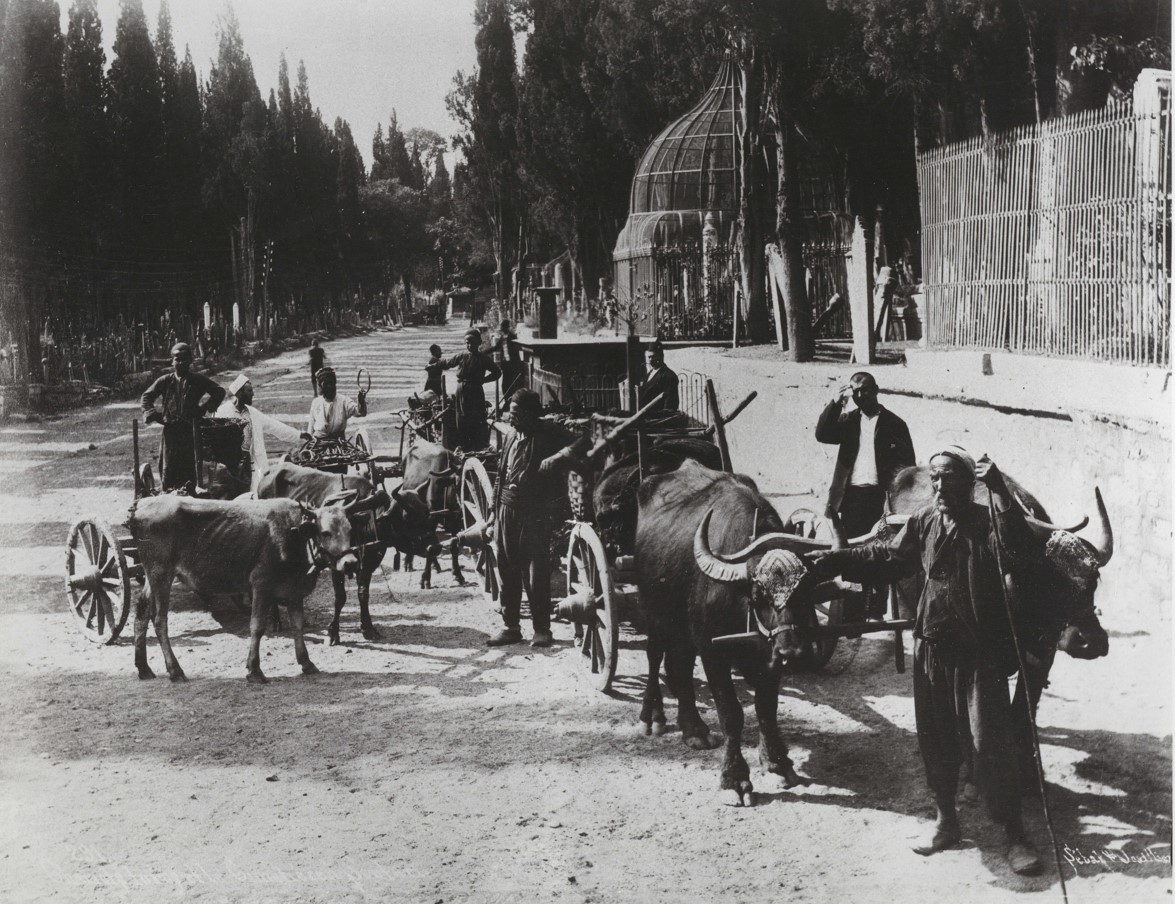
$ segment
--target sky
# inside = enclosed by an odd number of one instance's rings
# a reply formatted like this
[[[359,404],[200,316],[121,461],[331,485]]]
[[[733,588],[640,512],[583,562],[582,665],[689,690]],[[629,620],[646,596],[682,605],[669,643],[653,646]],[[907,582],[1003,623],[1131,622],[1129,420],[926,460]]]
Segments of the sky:
[[[232,0],[243,39],[263,99],[276,87],[280,54],[285,53],[293,85],[300,59],[306,63],[311,99],[330,128],[338,116],[348,121],[367,168],[371,166],[371,139],[378,123],[386,129],[393,108],[401,128],[427,127],[448,138],[458,130],[447,114],[444,101],[457,71],[471,72],[475,67],[473,0]],[[180,61],[188,44],[201,82],[205,81],[217,53],[216,21],[226,8],[225,0],[170,0],[173,36]],[[109,68],[119,12],[119,0],[97,0]],[[154,39],[161,0],[141,0]],[[64,28],[71,0],[60,0]]]

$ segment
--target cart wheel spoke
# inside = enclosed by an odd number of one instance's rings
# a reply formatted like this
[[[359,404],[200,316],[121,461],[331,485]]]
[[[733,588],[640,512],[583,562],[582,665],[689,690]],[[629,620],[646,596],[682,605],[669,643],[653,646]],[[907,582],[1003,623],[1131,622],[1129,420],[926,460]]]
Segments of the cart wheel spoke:
[[[66,594],[71,614],[85,637],[95,643],[107,644],[116,640],[128,617],[131,599],[130,572],[118,538],[107,524],[94,519],[84,519],[71,526],[67,539],[66,570]]]

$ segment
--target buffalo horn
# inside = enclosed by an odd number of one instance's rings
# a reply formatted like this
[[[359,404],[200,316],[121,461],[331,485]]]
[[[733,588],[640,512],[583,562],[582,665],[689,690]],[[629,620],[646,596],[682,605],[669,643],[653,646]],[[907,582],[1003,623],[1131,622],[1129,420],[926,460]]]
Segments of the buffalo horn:
[[[720,582],[737,583],[748,579],[749,571],[746,563],[735,564],[717,556],[711,551],[708,535],[709,526],[713,513],[713,509],[709,509],[701,522],[694,537],[694,556],[699,568],[707,577]]]
[[[1112,526],[1099,488],[1095,487],[1095,497],[1098,514],[1098,521],[1095,528],[1090,531],[1090,536],[1087,541],[1093,548],[1100,566],[1104,567],[1111,560],[1114,550],[1114,543]]]
[[[748,577],[747,560],[773,549],[783,549],[799,554],[814,550],[824,550],[830,548],[828,543],[781,532],[774,532],[757,537],[745,548],[729,555],[714,553],[709,546],[708,531],[714,509],[710,509],[702,521],[695,536],[694,550],[696,559],[702,571],[715,580],[730,581],[744,580]]]
[[[1054,531],[1062,531],[1075,534],[1089,524],[1089,519],[1086,515],[1074,525],[1070,526],[1055,525],[1049,522],[1039,519],[1035,515],[1019,494],[1013,492],[1013,497],[1021,509],[1026,523],[1037,533],[1049,534]]]

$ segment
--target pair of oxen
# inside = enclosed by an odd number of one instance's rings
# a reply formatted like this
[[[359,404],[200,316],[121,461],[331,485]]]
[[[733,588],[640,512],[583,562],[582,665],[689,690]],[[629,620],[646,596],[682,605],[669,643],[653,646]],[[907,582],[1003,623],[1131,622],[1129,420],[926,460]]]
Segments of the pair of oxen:
[[[264,682],[259,655],[260,640],[282,603],[288,609],[297,660],[305,674],[317,672],[305,648],[303,602],[315,587],[320,570],[329,570],[334,588],[335,610],[328,631],[331,645],[340,643],[340,615],[346,600],[345,583],[348,577],[356,578],[361,630],[367,640],[379,638],[369,611],[370,581],[388,549],[425,559],[424,587],[441,548],[437,540],[438,508],[444,506],[446,474],[432,474],[445,457],[442,448],[420,442],[406,465],[404,483],[389,494],[377,491],[365,477],[337,475],[283,462],[263,477],[255,499],[214,500],[168,495],[141,498],[133,505],[127,525],[137,541],[147,583],[136,604],[135,661],[141,679],[155,677],[146,660],[147,621],[153,621],[169,676],[175,681],[186,678],[169,642],[168,613],[172,581],[177,577],[202,597],[223,595],[251,597],[250,644],[246,670],[249,682]],[[454,575],[462,581],[454,550]]]
[[[754,690],[762,766],[790,787],[802,781],[794,771],[776,721],[780,675],[789,662],[802,662],[809,650],[801,629],[815,624],[815,605],[846,594],[843,581],[821,579],[805,567],[802,553],[833,545],[791,533],[750,478],[719,472],[689,459],[665,473],[646,478],[639,486],[634,553],[642,608],[649,623],[648,678],[640,717],[648,733],[662,733],[666,724],[659,677],[662,661],[671,689],[678,700],[678,721],[685,743],[693,749],[713,748],[724,741],[707,727],[696,707],[692,676],[699,654],[712,692],[725,744],[720,787],[727,804],[750,805],[754,799],[748,766],[740,750],[744,713],[733,686],[732,669],[737,669]],[[1051,525],[1042,506],[1014,480],[1007,479],[1033,531],[1046,538],[1046,555],[1018,567],[1017,597],[1027,604],[1017,623],[1026,655],[1028,687],[1020,678],[1012,705],[1023,718],[1019,728],[1022,761],[1031,764],[1031,724],[1026,696],[1034,713],[1058,648],[1077,658],[1092,659],[1108,653],[1108,640],[1093,604],[1099,575],[1113,552],[1113,533],[1100,492],[1096,492],[1097,518],[1086,539],[1074,533],[1088,526],[1088,518],[1069,530]],[[932,493],[926,467],[903,470],[888,491],[893,512],[908,515],[930,503]],[[748,624],[757,625],[757,637],[732,644],[721,639],[748,633]],[[876,533],[849,542],[883,542]],[[603,479],[596,490],[606,496],[610,481]],[[606,510],[610,500],[598,497],[596,510]],[[976,486],[976,502],[986,503],[981,486]],[[1053,549],[1069,549],[1070,555],[1054,557]]]

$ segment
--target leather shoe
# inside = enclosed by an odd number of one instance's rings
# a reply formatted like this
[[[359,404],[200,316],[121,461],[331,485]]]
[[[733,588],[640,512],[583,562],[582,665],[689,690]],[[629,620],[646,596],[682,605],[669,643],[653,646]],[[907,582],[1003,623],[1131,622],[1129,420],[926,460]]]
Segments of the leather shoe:
[[[522,634],[520,629],[516,627],[506,627],[494,635],[487,639],[486,644],[492,647],[514,644],[522,642]]]
[[[911,849],[916,853],[923,856],[929,856],[940,851],[950,848],[961,841],[961,832],[957,824],[944,824],[940,823],[936,825],[934,833],[926,840],[916,845]]]
[[[530,645],[536,648],[543,648],[551,646],[553,642],[553,636],[550,630],[546,630],[536,629]]]
[[[1007,862],[1012,871],[1019,875],[1030,876],[1038,875],[1042,870],[1042,865],[1039,855],[1032,844],[1026,840],[1010,842],[1007,853]]]

